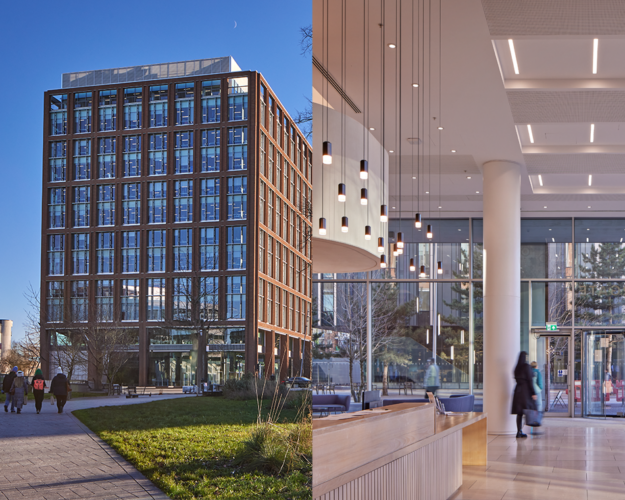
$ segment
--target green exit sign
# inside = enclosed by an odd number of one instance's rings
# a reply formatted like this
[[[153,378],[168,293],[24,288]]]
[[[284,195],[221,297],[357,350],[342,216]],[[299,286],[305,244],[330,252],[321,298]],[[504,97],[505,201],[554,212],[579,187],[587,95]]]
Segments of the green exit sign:
[[[558,331],[558,328],[557,323],[553,322],[555,323],[546,323],[546,330],[549,331]]]

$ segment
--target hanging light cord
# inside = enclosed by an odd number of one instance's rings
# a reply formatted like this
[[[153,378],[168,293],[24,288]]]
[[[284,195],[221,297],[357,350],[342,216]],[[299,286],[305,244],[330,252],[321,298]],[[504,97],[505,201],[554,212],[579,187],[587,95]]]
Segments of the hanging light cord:
[[[401,55],[403,46],[401,34],[401,21],[402,5],[401,0],[399,0],[399,10],[396,6],[398,38],[399,49],[397,58],[398,62],[398,85],[399,89],[397,100],[397,104],[399,112],[399,133],[398,137],[399,145],[398,151],[399,155],[399,175],[398,179],[399,195],[399,231],[401,231],[402,225],[402,185],[401,181],[402,169],[402,111],[401,103],[402,91],[402,59]]]
[[[439,0],[439,114],[439,152],[438,156],[439,170],[439,202],[438,206],[439,214],[439,220],[438,229],[440,235],[441,223],[441,200],[442,178],[441,150],[442,132],[441,128],[442,126],[442,0]]]

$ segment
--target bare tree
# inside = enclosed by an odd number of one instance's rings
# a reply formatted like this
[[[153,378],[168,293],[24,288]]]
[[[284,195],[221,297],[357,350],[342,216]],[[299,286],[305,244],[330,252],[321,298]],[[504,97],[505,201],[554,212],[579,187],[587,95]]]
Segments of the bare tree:
[[[77,368],[86,365],[87,359],[87,354],[81,333],[80,331],[73,329],[63,329],[51,332],[50,344],[51,342],[50,356],[55,365],[62,369],[68,380],[72,379]]]
[[[304,56],[312,53],[313,34],[313,30],[312,25],[309,25],[304,27],[300,27],[300,41],[301,55]]]

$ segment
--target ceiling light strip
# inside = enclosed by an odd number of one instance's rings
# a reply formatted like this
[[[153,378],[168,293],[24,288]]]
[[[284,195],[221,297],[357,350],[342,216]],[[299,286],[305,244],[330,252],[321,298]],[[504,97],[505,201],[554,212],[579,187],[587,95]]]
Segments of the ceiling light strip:
[[[542,175],[539,174],[538,177],[539,183],[542,188],[543,186],[543,182]]]
[[[594,142],[594,138],[595,124],[591,124],[590,131],[590,142],[592,143]]]
[[[519,75],[519,70],[513,41],[514,40],[510,39],[508,41],[512,59],[515,74]]]
[[[590,174],[588,180],[588,185],[591,186],[592,186],[592,174]]]
[[[527,127],[530,140],[531,143],[534,144],[534,139],[531,125],[529,124],[528,123]]]
[[[592,72],[593,74],[597,74],[597,70],[598,50],[598,39],[596,38],[594,39],[593,40],[593,53]]]

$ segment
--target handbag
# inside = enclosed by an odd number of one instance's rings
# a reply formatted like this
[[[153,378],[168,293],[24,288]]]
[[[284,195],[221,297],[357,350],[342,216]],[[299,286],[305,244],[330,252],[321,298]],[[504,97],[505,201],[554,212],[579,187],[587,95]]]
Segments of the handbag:
[[[522,412],[525,416],[525,422],[527,426],[533,427],[537,427],[541,426],[543,413],[536,410],[531,409],[527,409]]]

